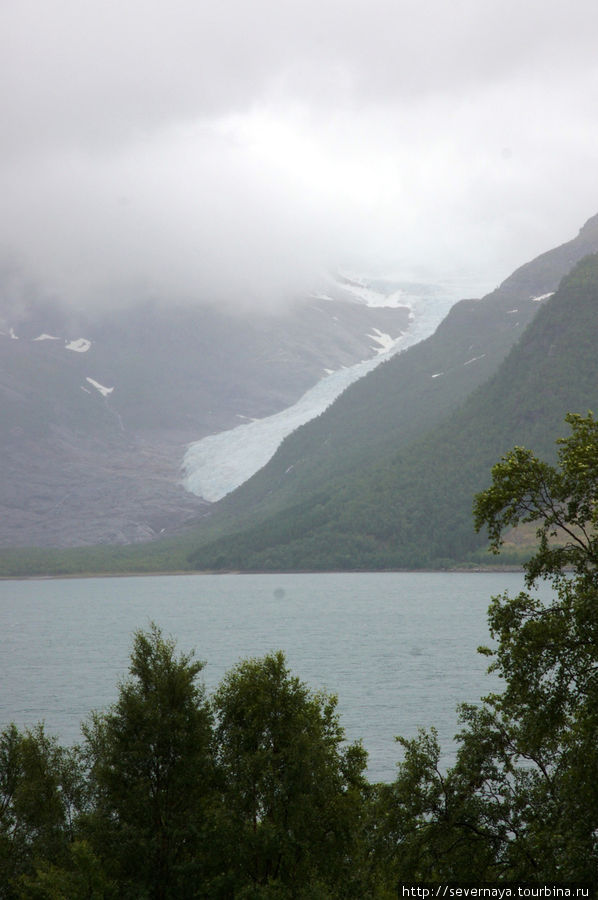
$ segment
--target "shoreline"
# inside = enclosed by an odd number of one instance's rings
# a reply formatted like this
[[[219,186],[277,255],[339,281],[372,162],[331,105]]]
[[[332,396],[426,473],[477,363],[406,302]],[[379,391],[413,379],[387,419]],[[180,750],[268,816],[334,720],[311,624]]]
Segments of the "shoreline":
[[[357,570],[284,570],[279,571],[261,570],[246,571],[242,570],[174,570],[118,572],[98,572],[58,574],[0,575],[0,581],[19,581],[72,580],[76,579],[156,577],[234,575],[242,576],[255,575],[279,577],[285,575],[325,575],[338,574],[351,575],[374,574],[428,574],[441,573],[446,575],[457,574],[481,574],[503,572],[517,572],[524,573],[524,567],[519,565],[496,565],[456,566],[449,569],[433,569],[415,568],[411,569]]]

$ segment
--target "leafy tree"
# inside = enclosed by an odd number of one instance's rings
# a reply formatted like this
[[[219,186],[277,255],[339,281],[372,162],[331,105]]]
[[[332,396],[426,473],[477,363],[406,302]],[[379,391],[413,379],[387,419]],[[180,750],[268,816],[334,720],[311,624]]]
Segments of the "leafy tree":
[[[493,740],[495,734],[476,733],[476,740],[471,747],[462,747],[456,766],[446,772],[441,763],[441,752],[435,728],[421,730],[418,737],[410,740],[398,738],[404,749],[404,758],[398,767],[398,774],[394,783],[379,785],[371,844],[376,866],[389,897],[399,881],[414,883],[442,881],[474,882],[498,880],[501,873],[500,858],[504,836],[501,818],[502,806],[487,801],[485,784],[490,782],[494,773],[494,760],[487,739]]]
[[[492,485],[477,496],[474,506],[475,525],[477,530],[487,525],[493,553],[499,553],[505,531],[522,523],[539,523],[537,534],[539,545],[536,553],[526,565],[528,585],[538,578],[548,576],[560,581],[570,567],[576,575],[594,579],[598,563],[598,423],[591,412],[585,417],[577,414],[567,414],[566,419],[573,433],[568,437],[557,440],[559,468],[547,464],[525,448],[516,447],[492,468]]]
[[[487,524],[493,550],[498,552],[505,530],[522,522],[537,522],[538,549],[526,565],[526,579],[529,589],[541,578],[553,581],[553,598],[546,605],[526,591],[511,599],[507,595],[493,599],[489,612],[490,631],[497,642],[497,650],[480,649],[494,659],[491,668],[506,680],[503,694],[487,698],[508,748],[507,762],[522,761],[526,766],[517,772],[519,784],[511,809],[517,811],[518,831],[509,848],[509,862],[525,874],[537,872],[565,879],[596,879],[598,872],[598,757],[596,746],[598,726],[598,425],[591,412],[587,416],[567,415],[571,435],[558,440],[558,467],[550,466],[522,448],[514,448],[493,470],[493,485],[475,499],[476,528]]]
[[[215,696],[214,705],[218,721],[216,729],[218,764],[224,780],[224,801],[221,827],[229,877],[228,888],[235,897],[336,897],[335,886],[341,884],[343,897],[365,895],[357,883],[358,875],[349,861],[358,846],[359,818],[365,784],[363,776],[367,755],[359,745],[343,746],[344,735],[336,713],[336,697],[311,691],[288,671],[283,654],[279,652],[262,658],[243,662],[226,675]]]
[[[32,872],[36,858],[44,858],[56,863],[67,857],[69,841],[72,837],[74,812],[78,804],[81,788],[79,771],[72,753],[58,746],[55,740],[46,735],[43,724],[21,733],[13,723],[0,733],[0,898],[17,896],[17,882],[22,875]]]
[[[94,715],[84,729],[86,740],[85,752],[89,768],[90,810],[83,832],[106,865],[107,874],[118,883],[120,897],[178,898],[198,895],[205,875],[205,837],[213,779],[211,715],[201,686],[196,681],[203,664],[193,659],[193,654],[176,656],[174,641],[163,637],[159,629],[153,624],[148,633],[139,632],[135,635],[130,668],[130,678],[121,685],[118,702],[107,712]]]
[[[559,468],[550,466],[523,448],[514,448],[493,470],[493,484],[475,499],[476,527],[487,524],[493,548],[498,551],[505,530],[521,522],[537,522],[538,550],[526,567],[528,589],[541,577],[552,581],[552,599],[545,604],[526,590],[513,598],[506,595],[494,598],[489,610],[490,631],[497,648],[479,648],[492,660],[491,667],[504,681],[504,691],[486,696],[480,706],[464,705],[461,709],[462,728],[456,765],[444,774],[438,765],[439,749],[431,734],[406,743],[406,755],[394,784],[382,792],[381,828],[374,846],[389,872],[402,879],[449,880],[581,881],[595,883],[598,877],[598,579],[596,571],[596,503],[598,488],[598,424],[589,416],[567,416],[572,436],[559,441]]]
[[[31,876],[23,875],[19,882],[19,897],[23,900],[117,900],[120,894],[115,883],[108,879],[101,862],[86,841],[76,840],[69,846],[69,858],[65,865],[60,866],[43,859],[37,861],[35,874]]]

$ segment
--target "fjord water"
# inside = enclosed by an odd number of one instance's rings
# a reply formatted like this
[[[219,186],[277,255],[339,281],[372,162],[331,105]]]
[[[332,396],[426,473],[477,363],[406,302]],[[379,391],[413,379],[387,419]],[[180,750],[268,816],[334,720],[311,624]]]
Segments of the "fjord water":
[[[201,575],[52,580],[0,581],[0,728],[12,720],[21,728],[45,719],[47,731],[66,744],[80,739],[80,724],[92,709],[101,709],[116,700],[118,679],[126,676],[132,633],[154,621],[166,632],[175,637],[181,650],[195,649],[199,658],[207,662],[202,674],[208,691],[214,689],[226,671],[241,659],[282,648],[293,673],[315,690],[323,688],[338,695],[341,721],[350,740],[362,739],[369,754],[369,777],[373,780],[392,780],[400,751],[394,736],[415,737],[418,727],[437,726],[446,764],[454,757],[453,736],[458,729],[455,705],[500,688],[500,681],[485,674],[488,660],[475,652],[478,645],[490,643],[485,615],[491,596],[507,590],[513,595],[524,586],[518,573],[375,573],[369,574]]]

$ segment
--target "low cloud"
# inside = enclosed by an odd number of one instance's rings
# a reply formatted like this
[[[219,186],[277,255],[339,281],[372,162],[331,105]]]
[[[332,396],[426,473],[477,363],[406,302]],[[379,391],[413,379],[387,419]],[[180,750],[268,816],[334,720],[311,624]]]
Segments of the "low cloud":
[[[20,0],[0,10],[2,107],[5,141],[0,152],[0,242],[6,254],[49,291],[73,304],[111,304],[148,296],[166,300],[276,306],[311,288],[323,271],[345,266],[431,278],[454,277],[495,283],[533,255],[571,237],[596,208],[598,195],[598,70],[593,42],[598,11],[592,2],[464,2],[449,8],[444,2],[320,2],[195,4],[186,0],[118,3]]]

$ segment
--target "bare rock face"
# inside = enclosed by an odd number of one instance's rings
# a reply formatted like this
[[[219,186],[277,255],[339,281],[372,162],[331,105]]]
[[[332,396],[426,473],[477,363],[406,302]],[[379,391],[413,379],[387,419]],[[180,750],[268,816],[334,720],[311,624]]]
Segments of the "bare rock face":
[[[397,337],[410,326],[407,307],[373,308],[356,301],[355,294],[339,285],[330,296],[308,297],[282,313],[236,314],[203,305],[171,308],[158,304],[137,304],[116,312],[84,315],[63,309],[55,302],[37,300],[15,304],[6,284],[0,303],[0,547],[120,544],[151,540],[174,531],[202,515],[209,504],[183,490],[180,468],[187,444],[206,435],[239,425],[244,419],[264,417],[291,405],[328,371],[376,355],[376,333]]]
[[[0,512],[0,540],[3,546],[55,546],[64,547],[105,543],[124,544],[150,540],[178,528],[187,521],[201,514],[206,504],[186,492],[178,482],[177,460],[178,444],[148,443],[141,438],[110,435],[104,440],[82,436],[66,428],[51,428],[42,441],[23,438],[6,442],[2,448],[3,466]]]

